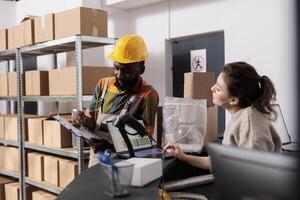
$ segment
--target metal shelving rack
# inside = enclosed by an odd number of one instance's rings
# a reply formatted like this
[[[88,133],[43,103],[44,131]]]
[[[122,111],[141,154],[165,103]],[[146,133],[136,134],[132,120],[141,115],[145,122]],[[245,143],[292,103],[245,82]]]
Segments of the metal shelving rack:
[[[8,176],[13,177],[18,179],[19,177],[19,176],[18,172],[12,172],[4,169],[0,169],[0,174],[2,174]]]
[[[9,146],[18,147],[18,142],[16,141],[1,139],[0,140],[0,144],[2,144],[6,146],[9,145]]]
[[[48,191],[56,194],[60,194],[60,192],[64,189],[57,187],[55,187],[44,182],[40,183],[42,182],[38,182],[28,177],[26,177],[25,182],[29,184],[37,187],[42,188]]]
[[[115,43],[115,39],[89,36],[79,36],[79,35],[33,45],[18,49],[0,52],[0,60],[8,60],[15,59],[16,61],[18,96],[16,97],[0,97],[0,100],[13,100],[18,102],[18,142],[14,141],[0,140],[0,144],[8,144],[12,146],[19,147],[20,157],[20,173],[12,173],[4,170],[0,170],[0,174],[11,176],[19,179],[20,185],[20,199],[22,200],[26,198],[25,189],[25,183],[27,183],[57,194],[61,192],[61,188],[50,186],[45,183],[41,183],[25,177],[25,148],[58,155],[66,157],[78,159],[78,169],[79,173],[83,171],[84,159],[89,152],[83,150],[83,140],[77,137],[79,146],[78,150],[64,150],[56,148],[50,148],[43,146],[31,144],[24,141],[24,101],[77,101],[77,109],[82,110],[83,108],[83,100],[90,100],[92,96],[82,96],[82,50],[85,49],[107,45],[111,45]],[[77,92],[76,96],[23,96],[23,84],[21,80],[21,72],[23,71],[22,60],[24,58],[35,56],[64,52],[68,52],[69,51],[75,51],[77,71],[76,77],[77,81],[76,86]]]

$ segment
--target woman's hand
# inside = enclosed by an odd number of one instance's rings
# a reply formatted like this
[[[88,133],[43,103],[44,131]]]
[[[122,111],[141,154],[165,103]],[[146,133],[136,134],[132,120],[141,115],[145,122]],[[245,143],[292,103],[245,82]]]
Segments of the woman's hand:
[[[178,144],[167,144],[164,148],[164,150],[173,156],[180,160],[183,160],[186,155],[180,148]]]

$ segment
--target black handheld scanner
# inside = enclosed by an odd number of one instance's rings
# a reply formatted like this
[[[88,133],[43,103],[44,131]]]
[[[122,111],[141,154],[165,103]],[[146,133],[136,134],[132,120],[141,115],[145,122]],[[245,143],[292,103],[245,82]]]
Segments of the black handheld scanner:
[[[139,124],[139,121],[129,114],[124,114],[124,115],[117,117],[113,120],[113,125],[119,128],[120,129],[125,128],[125,125],[127,125],[134,129],[137,133],[138,134],[142,137],[148,134],[146,130],[140,122]]]
[[[129,138],[128,135],[132,135],[132,134],[127,132],[125,128],[125,125],[128,125],[136,131],[138,132],[135,134],[138,134],[143,137],[144,136],[148,133],[147,132],[145,128],[133,117],[129,114],[125,114],[114,118],[114,119],[112,124],[119,129],[120,132],[127,146],[130,157],[135,157],[133,147]]]

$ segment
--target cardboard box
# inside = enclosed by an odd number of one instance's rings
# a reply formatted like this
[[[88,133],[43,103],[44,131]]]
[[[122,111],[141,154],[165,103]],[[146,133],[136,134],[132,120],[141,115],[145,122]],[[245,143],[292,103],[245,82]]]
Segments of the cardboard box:
[[[16,48],[15,39],[15,33],[17,32],[18,26],[12,26],[13,27],[9,27],[7,30],[7,34],[8,46],[9,51],[10,49],[14,49]]]
[[[0,51],[4,51],[7,50],[8,46],[8,34],[7,29],[4,29],[0,30]]]
[[[211,87],[214,85],[215,81],[215,74],[212,72],[192,72],[188,73],[184,73],[184,98],[201,99],[207,99],[207,107],[215,106],[214,105],[212,100],[212,96]]]
[[[131,158],[126,160],[126,161],[134,164],[133,174],[132,181],[132,186],[140,186],[138,187],[145,186],[145,185],[162,176],[162,161],[161,159],[147,158]]]
[[[72,135],[56,121],[54,120],[44,120],[43,123],[43,136],[44,140],[43,143],[45,146],[50,147],[61,148],[72,147]]]
[[[6,75],[8,75],[8,96],[17,96],[17,72],[10,72]],[[21,79],[23,82],[23,93],[24,95],[25,88],[26,86],[24,80],[24,74],[21,74]]]
[[[32,71],[26,71],[25,74],[25,87],[26,85],[25,95],[33,95],[38,96],[49,95],[49,88],[48,71],[43,71],[36,70]]]
[[[39,117],[37,118],[29,118],[27,124],[28,122],[28,142],[35,144],[43,145],[43,120],[47,119],[44,117]]]
[[[217,139],[218,133],[218,106],[214,106],[212,107],[208,107],[207,110],[207,129],[206,134],[204,140],[204,145]]]
[[[17,115],[5,115],[4,121],[5,133],[5,139],[12,140],[17,140],[18,138],[18,132]],[[28,141],[28,119],[31,118],[35,118],[38,116],[34,115],[26,114],[24,116],[24,140]]]
[[[45,154],[44,159],[44,181],[48,183],[58,187],[59,185],[59,158],[58,158],[51,156],[46,156]]]
[[[4,185],[9,183],[14,182],[12,181],[14,180],[3,177],[0,176],[0,200],[5,200],[5,189]]]
[[[5,184],[5,199],[8,200],[19,200],[19,182],[15,182],[11,183]],[[25,187],[26,196],[26,200],[31,200],[32,198],[32,187],[26,184]]]
[[[54,40],[54,14],[47,14],[49,15],[39,16],[35,18],[34,19],[34,33],[35,43],[43,42],[51,40]]]
[[[12,147],[5,147],[4,150],[4,169],[11,171],[18,172],[19,170],[19,152],[18,148]]]
[[[60,159],[59,162],[59,181],[60,187],[65,188],[71,181],[75,179],[75,178],[78,174],[78,163],[70,160]]]
[[[35,43],[34,36],[34,20],[35,16],[28,16],[24,17],[20,24],[15,30],[15,47],[18,48],[25,46],[31,45]]]
[[[8,96],[8,75],[6,74],[0,74],[0,96]]]
[[[57,196],[51,193],[50,193],[40,190],[36,191],[33,191],[32,194],[32,200],[56,200],[57,198]]]
[[[5,133],[4,135],[5,130],[4,123],[4,118],[5,116],[4,115],[0,115],[0,139],[4,139],[5,137]]]
[[[107,37],[107,12],[102,10],[93,9],[89,8],[79,7],[76,8],[57,13],[55,13],[55,38],[57,39],[66,37],[70,36],[81,35],[94,36],[103,37]]]
[[[76,95],[76,67],[67,67],[62,69],[50,70],[49,73],[49,94],[52,95]],[[82,67],[82,89],[83,95],[88,95],[93,94],[95,88],[99,80],[104,77],[113,76],[114,72],[114,68],[112,67]]]
[[[5,132],[4,130],[5,139],[10,140],[18,141],[18,130],[17,115],[5,115],[4,120],[4,126]],[[33,115],[24,115],[24,138],[27,142],[28,138],[28,118],[33,118],[37,116]]]
[[[4,153],[5,149],[4,151],[5,147],[0,145],[0,159],[1,157],[0,162],[0,169],[3,169],[4,167],[4,159],[5,151]]]
[[[38,153],[32,152],[31,153],[27,153],[27,173],[28,177],[32,178],[39,181],[43,181],[44,179],[44,155]]]
[[[18,133],[17,126],[18,128],[17,119],[17,115],[8,115],[4,116],[4,138],[7,140],[13,140],[17,141],[18,139]]]

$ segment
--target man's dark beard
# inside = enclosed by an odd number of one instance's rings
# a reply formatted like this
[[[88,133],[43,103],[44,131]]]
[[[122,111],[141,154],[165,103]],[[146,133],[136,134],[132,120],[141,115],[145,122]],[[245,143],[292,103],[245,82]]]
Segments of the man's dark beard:
[[[133,88],[138,81],[139,80],[139,76],[136,77],[136,78],[130,81],[126,81],[120,80],[120,79],[116,77],[116,81],[117,80],[115,84],[119,89],[124,90],[129,90]]]

